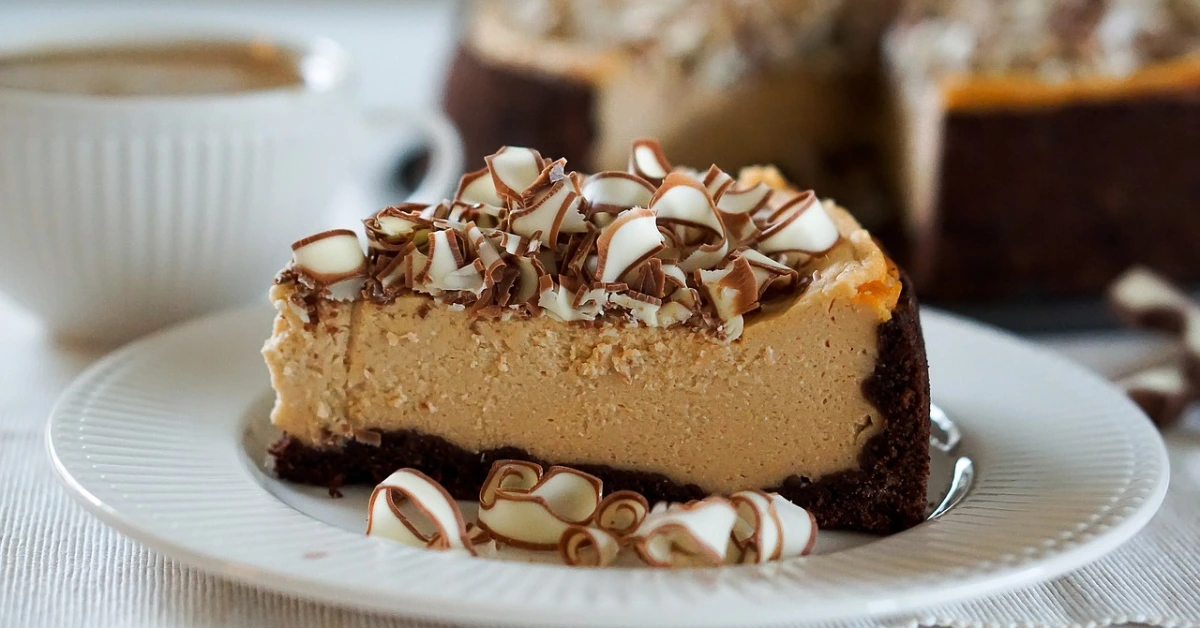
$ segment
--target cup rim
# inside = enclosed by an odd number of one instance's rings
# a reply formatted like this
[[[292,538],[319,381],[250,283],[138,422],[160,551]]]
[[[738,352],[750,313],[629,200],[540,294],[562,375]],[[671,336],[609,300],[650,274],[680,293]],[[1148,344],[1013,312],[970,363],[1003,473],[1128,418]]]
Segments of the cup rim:
[[[298,61],[303,80],[300,84],[229,92],[174,94],[155,94],[105,95],[37,90],[0,85],[0,102],[11,100],[72,105],[113,106],[147,105],[168,106],[210,105],[266,98],[292,98],[337,91],[349,82],[351,74],[350,57],[342,46],[328,37],[296,37],[224,27],[204,27],[184,28],[171,26],[162,28],[146,27],[79,30],[63,29],[24,33],[20,36],[0,43],[0,59],[44,51],[76,50],[102,47],[167,45],[184,43],[263,44],[273,46],[294,56]]]

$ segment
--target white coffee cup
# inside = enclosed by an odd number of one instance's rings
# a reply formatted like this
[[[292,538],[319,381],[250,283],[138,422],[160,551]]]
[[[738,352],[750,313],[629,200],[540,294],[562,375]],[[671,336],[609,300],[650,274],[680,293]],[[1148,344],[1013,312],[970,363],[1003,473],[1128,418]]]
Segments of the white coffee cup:
[[[150,38],[142,33],[101,32],[59,40],[34,34],[21,41],[0,44],[0,62],[36,50],[82,50],[128,46],[168,46],[182,41],[231,43],[252,41],[296,57],[304,82],[286,86],[219,93],[99,95],[0,85],[0,289],[37,315],[57,335],[103,343],[123,341],[178,320],[263,296],[275,273],[287,262],[291,242],[314,232],[346,224],[378,207],[401,200],[379,192],[399,153],[419,142],[429,147],[429,166],[414,199],[435,200],[451,193],[461,168],[461,149],[456,132],[435,112],[391,115],[390,129],[371,128],[352,99],[350,68],[346,54],[333,42],[321,39],[300,43],[189,31],[164,32]],[[335,198],[346,200],[349,189],[357,200],[357,216],[334,215]]]

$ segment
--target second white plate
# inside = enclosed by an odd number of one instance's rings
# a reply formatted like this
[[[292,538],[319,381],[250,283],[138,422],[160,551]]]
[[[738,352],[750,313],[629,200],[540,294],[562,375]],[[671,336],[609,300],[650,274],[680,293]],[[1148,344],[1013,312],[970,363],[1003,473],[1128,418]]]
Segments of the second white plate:
[[[296,490],[263,474],[245,444],[257,450],[271,391],[258,350],[270,329],[271,309],[255,308],[219,314],[142,340],[102,360],[71,386],[52,414],[48,435],[51,455],[69,490],[102,519],[144,544],[180,560],[241,581],[341,605],[447,621],[524,625],[737,625],[830,620],[905,611],[1050,578],[1103,555],[1134,534],[1153,515],[1165,493],[1168,475],[1165,451],[1154,427],[1121,393],[1083,368],[990,329],[928,310],[923,312],[935,397],[963,431],[961,453],[974,459],[976,475],[972,490],[954,510],[909,531],[808,558],[767,565],[700,570],[585,569],[474,559],[413,549],[362,535],[350,519],[354,502],[334,503],[314,491]]]

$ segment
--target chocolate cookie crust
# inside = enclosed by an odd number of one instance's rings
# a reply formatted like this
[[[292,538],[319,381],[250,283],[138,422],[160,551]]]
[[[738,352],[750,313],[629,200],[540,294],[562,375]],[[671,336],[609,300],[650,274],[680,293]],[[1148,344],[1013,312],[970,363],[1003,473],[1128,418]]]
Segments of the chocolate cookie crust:
[[[813,513],[821,527],[887,534],[908,528],[924,520],[928,471],[929,411],[930,396],[925,353],[916,301],[907,278],[891,320],[879,326],[879,354],[876,369],[863,385],[865,397],[878,408],[886,423],[884,430],[868,441],[860,456],[860,468],[832,474],[815,481],[795,475],[772,489]],[[375,484],[400,467],[417,468],[442,484],[456,499],[475,499],[493,461],[504,459],[530,460],[542,464],[564,464],[600,477],[609,491],[628,489],[644,494],[650,501],[683,501],[704,497],[704,491],[696,485],[676,483],[662,475],[570,461],[541,461],[512,446],[480,452],[468,451],[437,436],[407,431],[382,433],[378,446],[354,439],[337,448],[317,448],[285,435],[270,448],[278,476],[286,480],[335,488],[346,484]]]

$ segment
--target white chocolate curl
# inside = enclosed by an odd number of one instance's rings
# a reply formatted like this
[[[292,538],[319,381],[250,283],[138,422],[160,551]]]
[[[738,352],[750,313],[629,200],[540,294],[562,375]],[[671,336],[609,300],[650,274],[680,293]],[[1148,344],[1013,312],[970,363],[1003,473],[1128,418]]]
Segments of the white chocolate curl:
[[[758,283],[749,262],[743,257],[737,256],[726,268],[713,271],[697,270],[698,279],[708,294],[718,316],[724,321],[729,321],[758,307]]]
[[[612,564],[624,547],[631,547],[646,564],[653,567],[691,567],[738,563],[759,563],[807,555],[815,546],[817,526],[811,514],[775,493],[752,490],[741,491],[728,498],[716,496],[684,504],[659,502],[652,509],[643,495],[627,490],[617,491],[601,499],[602,485],[598,478],[566,467],[551,467],[545,474],[538,464],[505,459],[495,462],[480,492],[478,524],[465,524],[460,510],[445,489],[416,469],[399,469],[373,491],[369,505],[367,534],[391,539],[416,547],[463,552],[475,556],[495,556],[498,543],[526,549],[557,550],[566,565],[600,567]]]
[[[599,503],[602,486],[598,478],[566,467],[552,467],[543,474],[540,465],[517,461],[496,461],[480,494],[479,525],[500,543],[528,549],[555,549],[567,528],[573,525],[585,525],[590,522]]]
[[[764,206],[767,202],[772,190],[766,183],[760,182],[753,186],[745,189],[733,187],[726,189],[717,204],[717,208],[722,212],[730,214],[748,214],[754,212]]]
[[[837,228],[821,203],[811,190],[797,196],[773,214],[768,227],[764,229],[756,248],[762,253],[767,254],[786,252],[820,253],[826,251],[837,243],[840,236]]]
[[[671,170],[671,166],[667,160],[658,141],[650,139],[642,139],[633,141],[628,166],[629,172],[651,182],[658,182],[665,178]]]
[[[656,215],[651,209],[635,208],[623,213],[602,231],[597,242],[598,262],[596,273],[599,280],[604,283],[618,282],[624,274],[636,265],[652,256],[663,248],[663,237],[656,225]]]
[[[638,493],[627,490],[620,490],[605,496],[598,506],[596,513],[596,525],[601,529],[620,537],[633,533],[641,524],[649,512],[649,504],[645,497]]]
[[[703,500],[681,505],[672,505],[660,511],[652,511],[632,536],[633,546],[644,562],[653,567],[708,567],[719,566],[725,562],[733,527],[738,515],[728,499],[717,497],[710,497]]]
[[[567,566],[602,567],[607,566],[615,560],[620,550],[620,543],[616,536],[604,530],[595,527],[575,526],[569,526],[560,537],[558,547],[560,557]]]
[[[706,189],[692,178],[676,172],[668,176],[651,201],[650,208],[654,210],[661,225],[682,225],[702,228],[724,238],[724,226]]]
[[[345,278],[360,275],[365,271],[366,257],[357,236],[353,231],[341,229],[322,232],[298,241],[292,245],[293,251],[292,267],[305,272],[321,283],[329,284]]]
[[[638,176],[620,172],[602,172],[588,178],[582,188],[582,195],[593,212],[618,213],[634,207],[647,207],[655,191],[653,185]]]
[[[1164,313],[1174,312],[1183,324],[1185,330],[1191,326],[1200,327],[1200,308],[1184,293],[1161,276],[1144,267],[1136,266],[1123,272],[1109,287],[1109,298],[1118,309],[1138,320],[1156,311]]]
[[[796,279],[799,274],[792,268],[768,257],[753,249],[746,249],[738,253],[746,259],[752,270],[758,285],[758,294],[760,298],[773,283],[786,284]]]
[[[512,199],[520,199],[526,190],[538,179],[543,167],[542,156],[536,151],[528,148],[504,146],[496,153],[485,158],[493,182],[494,188],[498,195]]]
[[[528,207],[513,212],[511,218],[511,227],[514,232],[524,237],[538,240],[548,247],[553,247],[557,241],[559,233],[579,233],[587,230],[585,218],[579,211],[580,200],[569,180],[564,179],[554,183],[546,193]]]
[[[714,201],[719,203],[721,197],[734,183],[734,179],[716,166],[712,165],[704,177],[702,182]]]
[[[738,519],[733,528],[733,543],[741,552],[740,563],[759,563],[808,555],[815,545],[817,530],[815,520],[809,512],[795,505],[776,493],[767,493],[757,490],[748,490],[733,494],[730,498],[738,513]]]
[[[485,167],[480,170],[465,174],[461,179],[454,200],[473,205],[484,204],[502,208],[504,202],[497,193],[494,180],[489,169]]]
[[[375,488],[370,498],[368,509],[367,535],[391,539],[411,546],[431,549],[461,551],[472,555],[476,553],[461,512],[456,503],[442,486],[421,472],[413,469],[401,469],[392,474]],[[427,521],[421,522],[411,520],[399,507],[406,501],[410,501]]]

